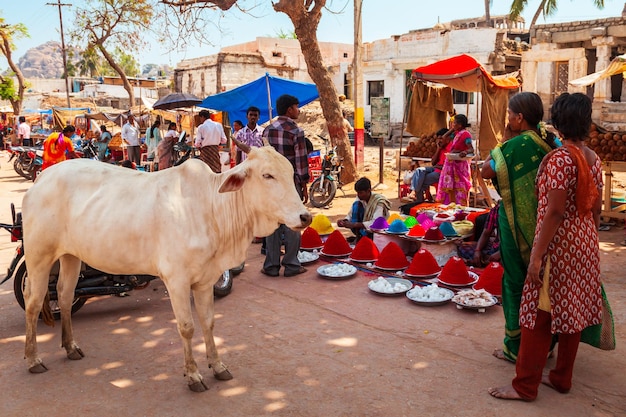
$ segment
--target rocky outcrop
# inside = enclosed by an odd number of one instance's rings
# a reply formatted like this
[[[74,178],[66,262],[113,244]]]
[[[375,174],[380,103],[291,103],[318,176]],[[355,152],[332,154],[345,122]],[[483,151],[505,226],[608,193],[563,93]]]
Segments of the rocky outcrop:
[[[61,78],[63,75],[63,59],[61,51],[61,46],[59,42],[49,41],[34,48],[29,49],[18,61],[18,65],[25,78]]]

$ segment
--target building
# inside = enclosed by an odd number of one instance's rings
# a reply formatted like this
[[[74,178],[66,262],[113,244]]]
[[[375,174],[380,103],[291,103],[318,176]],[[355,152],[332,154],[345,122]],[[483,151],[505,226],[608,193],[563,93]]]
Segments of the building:
[[[370,98],[375,97],[388,97],[390,105],[390,126],[401,126],[408,93],[407,86],[413,69],[464,53],[472,56],[493,74],[501,74],[518,71],[521,61],[521,52],[527,44],[528,31],[524,29],[524,22],[522,18],[514,22],[510,21],[507,16],[493,16],[492,21],[495,27],[486,27],[485,17],[452,21],[444,24],[438,23],[432,28],[414,30],[404,34],[364,44],[362,68],[363,76],[364,120],[370,120],[371,116]],[[455,110],[468,116],[470,123],[475,124],[478,118],[477,93],[469,93],[454,91]]]
[[[222,48],[219,53],[213,55],[180,61],[174,71],[174,90],[178,92],[190,93],[200,97],[204,97],[229,90],[257,79],[266,73],[288,79],[306,82],[312,82],[298,41],[294,39],[284,39],[265,37],[258,37],[254,41]],[[353,58],[353,45],[336,43],[320,42],[319,47],[332,76],[338,92],[345,93],[347,86],[347,73]]]
[[[531,33],[532,48],[522,54],[522,63],[521,67],[524,80],[524,90],[537,92],[543,100],[546,114],[557,96],[564,92],[584,92],[593,99],[593,118],[595,122],[608,130],[619,131],[626,131],[626,87],[621,74],[599,81],[588,87],[577,88],[567,84],[572,80],[605,69],[616,56],[626,53],[626,17],[624,13],[619,17],[552,24],[537,25]]]

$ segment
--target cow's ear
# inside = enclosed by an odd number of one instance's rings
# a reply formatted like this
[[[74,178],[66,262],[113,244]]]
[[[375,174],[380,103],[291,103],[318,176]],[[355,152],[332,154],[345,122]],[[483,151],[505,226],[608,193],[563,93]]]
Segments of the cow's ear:
[[[226,177],[224,181],[221,185],[218,191],[221,193],[237,191],[242,187],[245,181],[247,174],[246,169],[231,169]]]

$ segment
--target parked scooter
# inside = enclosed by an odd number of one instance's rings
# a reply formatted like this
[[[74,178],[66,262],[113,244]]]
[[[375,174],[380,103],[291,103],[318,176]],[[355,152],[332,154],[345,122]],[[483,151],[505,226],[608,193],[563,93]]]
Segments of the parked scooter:
[[[72,314],[79,310],[86,302],[88,298],[105,295],[119,295],[134,290],[143,289],[147,287],[151,281],[159,277],[148,275],[114,275],[93,268],[83,262],[76,288],[71,310]],[[12,224],[0,223],[0,228],[4,229],[10,233],[12,242],[20,242],[16,250],[15,255],[7,271],[7,275],[0,283],[1,284],[13,278],[14,295],[18,303],[23,309],[25,308],[24,291],[28,275],[24,255],[24,247],[22,241],[22,220],[21,213],[16,213],[14,205],[11,203]],[[61,319],[56,286],[59,272],[59,262],[57,261],[51,269],[48,288],[50,307],[55,319]],[[214,295],[218,297],[226,296],[231,292],[233,271],[226,271],[214,287]]]
[[[329,148],[329,139],[318,135],[325,143],[325,148],[326,152],[322,161],[322,172],[320,176],[314,180],[309,189],[309,198],[313,206],[319,208],[327,206],[331,202],[335,196],[337,189],[341,190],[345,197],[345,193],[342,189],[341,172],[343,168],[342,159],[337,153],[336,147]]]

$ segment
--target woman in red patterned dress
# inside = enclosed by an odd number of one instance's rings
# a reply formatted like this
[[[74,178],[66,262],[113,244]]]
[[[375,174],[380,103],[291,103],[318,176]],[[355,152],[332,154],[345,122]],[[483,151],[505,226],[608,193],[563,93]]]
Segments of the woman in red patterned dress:
[[[583,143],[588,136],[591,123],[591,100],[585,95],[563,93],[554,103],[551,111],[553,124],[563,139],[564,146],[553,150],[543,159],[537,175],[538,211],[537,225],[520,307],[521,345],[516,364],[516,376],[510,386],[489,389],[489,393],[497,398],[531,401],[536,398],[540,382],[562,393],[571,389],[573,369],[582,329],[601,323],[602,311],[598,236],[597,232],[600,218],[602,181],[600,158]],[[542,375],[550,347],[552,334],[559,334],[557,365],[549,373]]]

